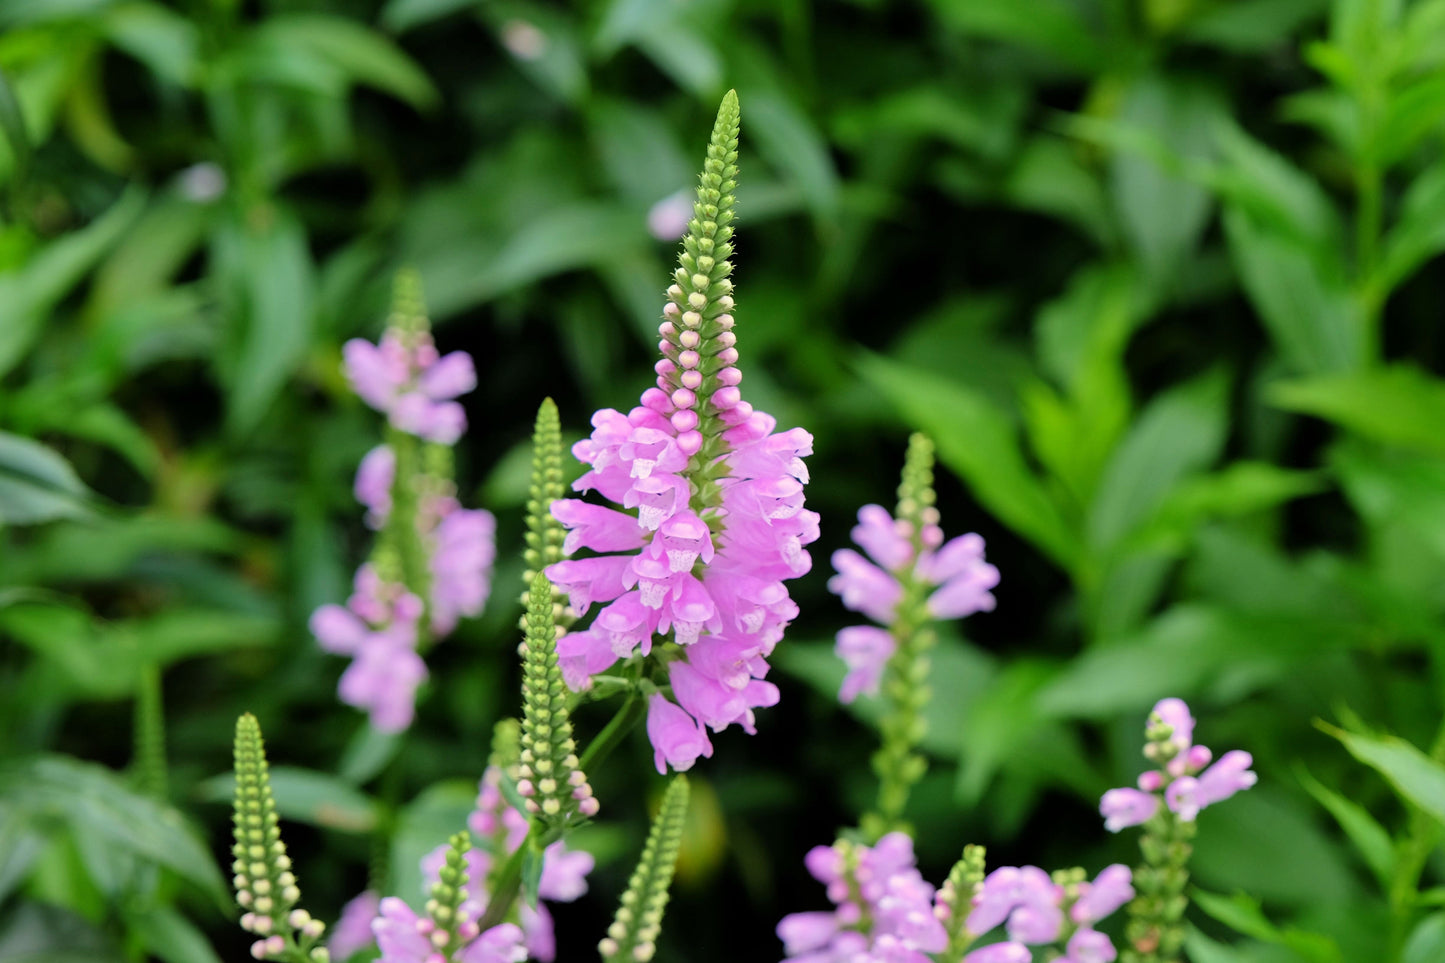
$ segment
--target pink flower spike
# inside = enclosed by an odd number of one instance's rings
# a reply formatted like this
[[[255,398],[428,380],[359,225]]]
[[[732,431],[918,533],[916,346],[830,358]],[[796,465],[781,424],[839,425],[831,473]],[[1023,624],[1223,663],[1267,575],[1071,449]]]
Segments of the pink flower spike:
[[[1100,812],[1105,818],[1105,828],[1110,832],[1117,832],[1126,827],[1140,825],[1152,818],[1158,810],[1160,802],[1158,795],[1128,788],[1116,788],[1106,792],[1101,799]]]
[[[659,773],[665,774],[669,765],[676,771],[685,771],[691,768],[699,755],[711,757],[713,748],[704,731],[694,719],[660,693],[654,693],[649,700],[647,731],[655,752],[655,764]]]

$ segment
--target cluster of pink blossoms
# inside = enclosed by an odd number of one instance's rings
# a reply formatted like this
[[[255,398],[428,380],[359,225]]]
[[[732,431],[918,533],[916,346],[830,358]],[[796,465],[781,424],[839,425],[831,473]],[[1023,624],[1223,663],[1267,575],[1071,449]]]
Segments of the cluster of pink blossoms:
[[[846,608],[860,612],[884,626],[893,624],[904,590],[902,578],[937,587],[927,598],[927,614],[936,619],[952,619],[994,609],[996,601],[990,590],[1000,582],[998,568],[984,561],[984,541],[978,534],[966,534],[944,542],[944,533],[937,523],[937,509],[925,509],[926,520],[919,538],[923,549],[916,552],[911,522],[895,519],[880,505],[866,505],[858,511],[859,524],[851,531],[852,540],[867,552],[873,563],[849,548],[836,551],[831,558],[837,573],[828,581],[828,589],[841,597]],[[860,693],[876,693],[886,664],[896,649],[897,641],[887,629],[874,626],[850,626],[839,631],[835,650],[850,669],[840,689],[840,700],[851,703]]]
[[[882,837],[874,847],[849,844],[816,847],[806,856],[806,867],[826,888],[836,910],[793,914],[781,920],[777,930],[790,963],[929,963],[951,944],[945,923],[952,917],[947,898],[924,880],[915,865],[911,838],[896,831]],[[1048,945],[1067,940],[1059,963],[1112,963],[1116,954],[1110,939],[1092,928],[1094,923],[1110,914],[1134,897],[1130,869],[1118,863],[1105,869],[1092,881],[1065,888],[1038,867],[1002,867],[990,873],[972,899],[972,909],[963,926],[970,938],[980,937],[1004,923],[1010,939],[973,950],[963,957],[963,963],[1031,963],[1030,945]]]
[[[429,675],[417,649],[422,641],[421,619],[426,614],[431,638],[447,636],[461,617],[480,613],[488,597],[494,555],[495,520],[488,511],[462,509],[451,493],[449,479],[397,478],[397,453],[383,444],[364,456],[355,479],[355,495],[368,510],[367,524],[382,530],[390,519],[397,485],[408,485],[416,503],[414,523],[428,557],[426,602],[402,583],[385,580],[370,562],[357,572],[353,593],[345,606],[327,605],[314,612],[309,626],[324,650],[354,658],[338,685],[341,700],[369,712],[373,726],[382,731],[401,731],[412,723],[416,690]],[[391,328],[378,346],[356,338],[345,345],[345,371],[355,391],[371,406],[386,414],[394,428],[435,444],[453,445],[465,428],[465,414],[453,398],[476,387],[476,374],[471,358],[464,351],[439,356],[427,332],[403,330]]]
[[[1100,812],[1105,818],[1105,828],[1112,832],[1147,822],[1158,812],[1162,803],[1182,820],[1193,821],[1200,810],[1255,785],[1258,776],[1250,768],[1253,760],[1251,754],[1240,749],[1227,752],[1211,765],[1212,753],[1207,746],[1192,744],[1195,722],[1186,704],[1178,698],[1166,698],[1155,704],[1153,716],[1171,731],[1167,737],[1148,743],[1145,752],[1162,764],[1162,768],[1145,772],[1138,778],[1138,788],[1116,788],[1105,793],[1101,799]]]
[[[458,936],[466,945],[452,956],[459,963],[511,963],[528,959],[550,963],[557,957],[553,918],[540,900],[534,910],[523,902],[518,905],[520,926],[506,922],[480,933],[475,922],[485,913],[489,897],[484,886],[496,860],[514,852],[525,840],[528,830],[527,816],[507,804],[500,791],[501,771],[490,766],[481,780],[476,809],[469,815],[468,828],[474,839],[488,840],[493,849],[474,847],[464,855],[468,878],[467,897],[458,910],[463,921]],[[328,946],[334,959],[339,963],[375,942],[380,949],[382,963],[433,963],[435,926],[429,918],[417,915],[404,901],[394,897],[381,898],[368,890],[351,901],[345,909]],[[594,865],[594,858],[585,851],[568,851],[560,840],[546,848],[538,891],[540,898],[556,902],[573,902],[587,891],[587,877]],[[429,889],[436,882],[448,848],[441,845],[421,862]]]
[[[804,859],[809,872],[826,887],[829,899],[836,905],[835,911],[797,913],[784,917],[776,928],[787,958],[795,963],[931,963],[930,955],[944,951],[949,941],[934,904],[935,890],[916,869],[912,838],[900,831],[884,835],[874,847],[849,844],[814,847]]]
[[[1004,923],[1009,940],[976,949],[963,958],[966,963],[1029,963],[1033,956],[1028,946],[1051,945],[1067,938],[1059,963],[1113,963],[1117,954],[1110,938],[1092,926],[1134,898],[1131,870],[1125,865],[1114,864],[1103,869],[1092,882],[1080,882],[1072,893],[1037,866],[1001,867],[988,874],[972,902],[973,907],[964,925],[969,934],[979,936]]]
[[[812,560],[803,547],[818,537],[818,515],[802,507],[807,471],[801,458],[812,452],[812,436],[798,428],[776,433],[776,421],[741,399],[731,316],[723,313],[710,323],[722,332],[711,339],[715,354],[700,355],[702,316],[669,303],[660,332],[664,359],[657,364],[658,386],[643,393],[640,406],[625,415],[609,408],[594,414],[592,436],[573,447],[574,456],[591,467],[573,486],[578,491],[595,490],[627,512],[571,499],[554,502],[552,513],[569,531],[563,548],[568,554],[582,548],[610,554],[558,562],[546,570],[579,616],[596,602],[606,602],[588,629],[563,636],[558,643],[559,662],[569,687],[580,689],[618,660],[651,653],[654,634],[671,632],[678,647],[667,669],[676,704],[659,693],[650,699],[648,725],[659,771],[688,769],[698,757],[713,752],[705,727],[719,731],[734,723],[753,733],[755,708],[776,704],[779,690],[765,679],[769,655],[798,611],[783,582],[809,572]],[[699,408],[720,424],[703,460]],[[699,473],[717,493],[717,504],[700,504]]]

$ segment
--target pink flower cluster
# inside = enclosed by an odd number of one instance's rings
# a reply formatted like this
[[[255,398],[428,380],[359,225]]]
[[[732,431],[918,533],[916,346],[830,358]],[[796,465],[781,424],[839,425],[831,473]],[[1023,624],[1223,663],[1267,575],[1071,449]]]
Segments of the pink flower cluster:
[[[428,604],[405,586],[386,582],[372,564],[364,565],[356,574],[355,589],[346,606],[325,605],[313,613],[310,628],[325,651],[354,657],[337,689],[341,700],[369,712],[373,726],[382,731],[400,731],[411,725],[416,691],[428,673],[417,650],[422,641],[419,620],[427,613],[432,637],[449,635],[461,617],[479,614],[489,596],[496,521],[488,511],[463,509],[451,495],[449,479],[430,479],[432,491],[422,492],[414,522],[428,553]],[[388,414],[394,427],[437,443],[454,444],[465,427],[465,416],[453,397],[475,387],[475,371],[469,355],[458,351],[439,358],[428,333],[388,329],[379,346],[357,339],[345,345],[346,372],[356,392],[371,405]],[[356,498],[368,508],[367,522],[374,530],[384,528],[390,518],[397,484],[423,487],[419,478],[397,479],[397,455],[389,445],[380,445],[360,462],[354,486]]]
[[[343,350],[345,372],[357,394],[371,407],[387,415],[390,423],[400,431],[446,445],[454,444],[465,430],[466,420],[462,407],[453,399],[474,389],[477,382],[473,361],[468,354],[459,351],[440,356],[429,334],[422,332],[406,332],[391,328],[386,331],[378,345],[362,339],[352,339],[345,344]]]
[[[964,963],[1028,963],[1031,959],[1030,945],[1052,945],[1067,936],[1063,957],[1054,957],[1061,963],[1112,963],[1118,954],[1108,936],[1093,929],[1093,924],[1109,915],[1134,897],[1131,869],[1121,864],[1114,864],[1101,871],[1093,882],[1080,883],[1073,898],[1043,870],[1034,866],[998,868],[988,875],[973,900],[973,907],[965,923],[966,931],[977,938],[1004,923],[1009,940],[976,949],[964,957]]]
[[[1252,756],[1247,751],[1235,750],[1227,752],[1211,765],[1212,753],[1209,747],[1192,743],[1195,722],[1186,704],[1178,698],[1166,698],[1156,704],[1152,714],[1173,731],[1164,741],[1150,744],[1149,750],[1163,762],[1162,768],[1145,772],[1138,778],[1138,789],[1125,787],[1108,790],[1101,799],[1100,812],[1105,818],[1105,828],[1111,832],[1146,822],[1158,812],[1162,802],[1182,820],[1193,821],[1203,808],[1226,799],[1256,784],[1258,775],[1251,770]]]
[[[413,719],[416,690],[429,674],[417,650],[419,621],[424,609],[420,599],[397,584],[384,582],[369,563],[356,572],[353,593],[344,607],[330,603],[316,610],[310,620],[310,629],[323,649],[334,654],[351,656],[353,660],[341,677],[337,691],[342,701],[369,712],[372,725],[383,733],[405,730]]]
[[[912,840],[904,833],[896,832],[883,836],[875,846],[817,846],[804,857],[809,872],[827,887],[827,894],[836,907],[832,912],[804,912],[783,917],[776,930],[788,959],[797,963],[930,963],[932,955],[947,948],[948,937],[934,906],[935,888],[923,879],[915,864]]]
[[[828,581],[828,589],[841,597],[845,606],[885,626],[893,624],[904,590],[900,577],[937,587],[927,599],[927,614],[936,619],[960,618],[981,611],[993,611],[996,601],[990,590],[1000,582],[998,569],[984,560],[984,540],[972,532],[944,542],[943,532],[936,522],[936,509],[927,509],[932,516],[918,537],[923,549],[916,552],[912,524],[895,518],[880,505],[866,505],[858,511],[859,524],[851,531],[852,540],[867,552],[872,562],[850,548],[836,551],[831,558],[837,573]],[[874,626],[852,626],[839,631],[835,650],[849,667],[838,697],[848,703],[862,693],[876,693],[886,665],[898,642],[887,629]]]
[[[458,912],[464,921],[458,935],[471,942],[451,957],[459,963],[510,963],[529,959],[550,963],[557,957],[553,920],[545,904],[539,901],[535,910],[521,902],[518,906],[520,925],[505,923],[480,933],[475,923],[486,911],[489,895],[484,886],[496,860],[514,852],[525,840],[529,826],[526,815],[507,804],[500,791],[501,771],[490,766],[481,780],[476,808],[468,817],[468,827],[474,839],[483,840],[496,850],[475,846],[464,855],[468,876],[467,895]],[[429,918],[418,916],[405,902],[392,896],[379,900],[368,891],[349,902],[330,942],[331,954],[338,963],[376,941],[383,963],[436,963],[435,926]],[[569,851],[560,840],[546,848],[538,891],[540,898],[557,902],[573,902],[588,891],[587,876],[595,866],[592,855],[584,851]],[[437,879],[448,849],[444,844],[431,852],[421,862],[429,891]]]
[[[556,501],[551,513],[569,530],[564,548],[569,554],[583,548],[607,554],[555,563],[546,572],[580,616],[594,603],[606,603],[586,630],[563,636],[558,643],[559,661],[567,684],[574,689],[588,688],[592,676],[637,653],[651,654],[654,635],[671,632],[682,656],[668,664],[674,702],[656,695],[650,701],[648,726],[659,771],[688,769],[699,755],[712,754],[705,727],[720,731],[733,723],[754,732],[754,709],[776,704],[779,690],[766,680],[767,658],[798,611],[783,582],[809,572],[812,562],[804,546],[818,537],[818,515],[803,507],[807,471],[802,459],[812,451],[812,436],[800,428],[777,433],[775,420],[740,399],[730,316],[718,316],[717,353],[707,360],[698,352],[700,316],[671,304],[661,328],[664,359],[657,364],[658,382],[627,415],[607,408],[594,414],[592,436],[573,447],[574,456],[591,467],[573,486],[578,491],[595,490],[625,512],[572,499]],[[698,410],[704,406],[720,427],[705,451]],[[705,490],[715,493],[716,504],[705,504]]]

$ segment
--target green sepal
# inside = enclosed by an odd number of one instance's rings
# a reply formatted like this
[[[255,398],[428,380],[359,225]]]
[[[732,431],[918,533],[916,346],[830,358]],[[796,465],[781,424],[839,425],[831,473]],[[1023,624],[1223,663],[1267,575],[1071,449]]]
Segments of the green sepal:
[[[538,905],[540,883],[544,865],[544,851],[534,835],[529,835],[526,842],[526,852],[523,860],[521,882],[521,895],[527,906],[535,911]]]

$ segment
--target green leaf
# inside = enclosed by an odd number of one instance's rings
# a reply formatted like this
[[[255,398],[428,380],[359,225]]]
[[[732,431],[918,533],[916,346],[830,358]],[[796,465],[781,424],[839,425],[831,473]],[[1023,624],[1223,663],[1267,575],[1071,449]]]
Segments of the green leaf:
[[[790,101],[777,91],[748,87],[740,94],[743,116],[743,137],[754,139],[758,151],[802,194],[814,216],[821,221],[831,221],[836,213],[839,197],[838,176],[825,141],[809,119]]]
[[[1105,59],[1105,53],[1081,17],[1078,6],[1054,0],[1021,0],[1005,3],[977,2],[973,0],[930,0],[944,24],[963,33],[1025,46],[1047,54],[1061,64],[1075,68],[1084,73],[1094,73]]]
[[[125,194],[103,215],[85,227],[69,233],[46,245],[21,269],[0,273],[0,378],[12,370],[26,355],[53,308],[83,279],[97,261],[118,242],[145,205],[144,196],[137,190]]]
[[[199,928],[174,908],[166,905],[127,914],[126,921],[152,955],[167,963],[221,963],[221,959]]]
[[[1322,730],[1340,741],[1355,758],[1378,771],[1387,781],[1401,798],[1438,821],[1445,825],[1445,768],[1411,744],[1397,737],[1350,732],[1321,723],[1317,723]]]
[[[538,904],[540,883],[543,869],[544,860],[542,851],[535,838],[529,836],[523,858],[521,875],[522,881],[520,894],[526,905],[535,911]]]
[[[1436,73],[1393,92],[1387,103],[1382,122],[1371,151],[1376,162],[1383,168],[1393,166],[1418,146],[1423,138],[1435,132],[1445,117],[1445,73]]]
[[[375,829],[379,816],[379,803],[344,780],[326,773],[298,767],[278,765],[270,768],[271,785],[278,812],[283,818],[345,832],[363,834]],[[235,788],[234,776],[228,773],[216,776],[202,783],[197,789],[199,798],[213,802],[224,802],[232,798]]]
[[[1191,894],[1191,900],[1210,916],[1240,933],[1271,943],[1282,944],[1313,963],[1343,963],[1343,957],[1336,942],[1326,935],[1307,932],[1292,928],[1279,929],[1265,917],[1257,900],[1243,893],[1227,898],[1195,889]]]
[[[1163,290],[1174,277],[1177,269],[1197,246],[1211,211],[1211,195],[1204,187],[1176,173],[1164,170],[1149,160],[1129,152],[1116,152],[1110,163],[1111,195],[1127,240],[1153,290]],[[1225,111],[1217,94],[1210,87],[1155,73],[1141,76],[1124,92],[1116,122],[1149,130],[1183,163],[1203,162],[1212,151],[1211,127]]]
[[[1232,121],[1217,118],[1212,126],[1215,146],[1220,156],[1219,163],[1205,175],[1206,182],[1234,209],[1247,214],[1249,222],[1267,235],[1285,239],[1317,260],[1327,256],[1340,245],[1343,233],[1339,213],[1329,195],[1315,179],[1297,167],[1288,159],[1252,137]]]
[[[131,0],[110,7],[100,19],[100,27],[106,37],[115,47],[128,53],[147,66],[162,80],[184,87],[192,87],[198,74],[200,46],[200,30],[195,22],[159,4]]]
[[[1320,783],[1301,764],[1297,769],[1297,774],[1303,786],[1335,819],[1373,873],[1383,889],[1388,890],[1396,862],[1393,843],[1388,833],[1366,809]]]
[[[1229,205],[1223,218],[1230,253],[1248,296],[1287,364],[1299,373],[1320,374],[1352,370],[1359,367],[1365,355],[1365,321],[1359,305],[1351,295],[1339,265],[1323,264],[1302,243],[1272,232],[1238,207]]]
[[[1035,697],[1056,675],[1058,666],[1038,660],[1025,659],[1013,662],[996,675],[987,690],[971,705],[962,731],[963,741],[961,758],[955,789],[958,801],[971,807],[981,799],[994,775],[1049,721],[1034,710]]]
[[[272,13],[253,32],[252,42],[258,45],[259,55],[317,59],[335,69],[350,82],[366,85],[390,94],[421,110],[435,105],[439,95],[431,81],[418,65],[386,36],[349,18],[319,13]]]
[[[32,149],[21,106],[9,77],[4,71],[0,71],[0,131],[10,149],[14,180],[18,182],[24,178],[28,169]]]
[[[381,24],[390,31],[401,33],[471,8],[475,6],[475,0],[390,0],[383,8],[379,18]]]
[[[420,867],[422,859],[459,828],[465,826],[470,812],[475,809],[478,787],[475,780],[449,780],[428,786],[402,809],[396,820],[396,829],[391,839],[390,858],[390,892],[411,895],[413,900],[426,891]]]
[[[254,429],[301,360],[309,346],[314,319],[314,271],[306,236],[299,219],[276,208],[270,221],[258,229],[249,225],[234,225],[228,235],[227,272],[236,289],[241,316],[238,351],[229,374],[228,428],[242,435]]]
[[[8,804],[39,819],[62,820],[88,847],[142,859],[169,869],[214,899],[218,906],[229,912],[230,895],[213,861],[209,849],[179,811],[159,801],[134,793],[119,776],[102,767],[57,755],[8,760],[0,764],[0,794]]]
[[[1435,963],[1445,958],[1445,913],[1436,913],[1421,920],[1407,939],[1401,958],[1402,963]]]
[[[367,721],[363,721],[350,741],[338,765],[338,778],[355,785],[362,785],[378,775],[395,756],[402,747],[403,741],[399,733],[383,732],[375,728]]]
[[[1029,539],[1064,568],[1072,568],[1079,555],[1078,535],[1066,524],[1053,500],[1028,466],[1019,445],[1016,430],[1005,413],[973,389],[877,356],[863,353],[856,362],[859,372],[898,408],[906,422],[929,435],[937,443],[940,460],[967,482],[978,499],[999,519]]]
[[[1236,53],[1261,54],[1289,41],[1304,23],[1322,14],[1329,5],[1328,0],[1228,0],[1214,4],[1189,21],[1181,31],[1181,38],[1188,41],[1213,46]]]
[[[1205,468],[1219,456],[1228,430],[1227,375],[1220,369],[1160,395],[1144,409],[1106,467],[1088,517],[1087,530],[1090,544],[1099,552],[1107,553],[1162,504],[1176,484],[1189,474]]]
[[[1380,302],[1422,265],[1445,249],[1445,165],[1431,164],[1408,187],[1401,201],[1398,218],[1384,238],[1382,254],[1375,275],[1370,281]]]
[[[0,431],[0,524],[34,524],[59,518],[81,518],[90,514],[87,503],[92,495],[66,460],[47,447],[30,439]]]
[[[1383,443],[1430,454],[1445,455],[1445,433],[1440,429],[1445,423],[1445,382],[1411,365],[1398,364],[1353,373],[1277,383],[1268,392],[1268,400],[1278,407],[1327,419],[1353,432]]]

